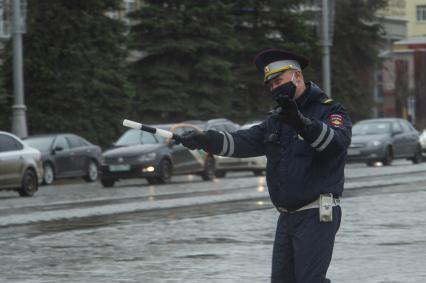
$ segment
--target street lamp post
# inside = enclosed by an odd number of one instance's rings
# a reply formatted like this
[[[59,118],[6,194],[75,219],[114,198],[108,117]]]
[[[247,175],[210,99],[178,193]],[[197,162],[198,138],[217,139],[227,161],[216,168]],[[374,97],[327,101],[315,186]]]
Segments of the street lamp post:
[[[13,111],[12,124],[12,132],[16,135],[22,138],[28,135],[26,119],[26,107],[24,103],[24,90],[23,67],[23,59],[22,36],[24,32],[24,26],[23,19],[21,16],[21,0],[12,0],[13,5],[12,10],[13,48],[13,71],[14,93],[14,104],[12,107]]]
[[[331,44],[329,28],[330,19],[329,10],[329,0],[322,0],[322,30],[323,56],[322,60],[323,70],[323,83],[324,89],[326,94],[330,97],[332,96],[331,91],[331,82],[330,59],[330,48]]]

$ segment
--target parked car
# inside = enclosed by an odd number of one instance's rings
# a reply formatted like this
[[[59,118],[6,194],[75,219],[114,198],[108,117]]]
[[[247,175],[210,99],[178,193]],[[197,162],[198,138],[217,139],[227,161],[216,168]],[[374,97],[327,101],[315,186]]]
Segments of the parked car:
[[[352,162],[356,161],[365,162],[371,167],[375,162],[379,161],[386,165],[390,165],[393,159],[400,158],[405,158],[410,160],[414,163],[418,163],[422,161],[421,147],[419,141],[419,134],[409,122],[405,120],[397,118],[381,118],[373,119],[363,120],[355,124],[352,129],[352,141],[348,150],[348,161]]]
[[[192,120],[181,122],[183,123],[195,125],[202,130],[213,130],[222,131],[233,132],[237,130],[240,126],[232,121],[228,119],[224,118],[218,118],[216,119],[211,119],[206,121],[200,120]]]
[[[255,176],[262,176],[266,169],[266,156],[261,156],[245,158],[227,157],[217,156],[216,177],[225,177],[226,173],[230,171],[252,171]],[[239,128],[239,130],[243,130],[248,129],[253,126],[261,122],[255,122],[249,123],[244,125]]]
[[[257,176],[263,175],[266,168],[266,157],[241,158],[220,156],[215,156],[216,169],[215,173],[216,177],[222,178],[226,176],[227,172],[232,171],[251,171]],[[198,120],[188,121],[184,122],[189,123],[199,126],[202,130],[213,130],[230,132],[234,132],[240,129],[239,125],[228,119],[221,118],[204,121]]]
[[[147,132],[131,129],[126,132],[114,143],[113,147],[103,153],[103,163],[101,167],[101,182],[104,187],[110,187],[114,186],[115,182],[121,179],[138,178],[146,178],[150,184],[159,184],[170,183],[172,175],[193,174],[199,174],[205,180],[212,180],[214,177],[215,164],[213,156],[199,150],[190,150],[172,140],[162,138]],[[197,127],[189,124],[165,124],[153,126],[179,134],[192,130],[201,130]]]
[[[61,134],[49,134],[30,136],[23,141],[30,146],[36,148],[41,151],[42,157],[44,174],[43,175],[43,184],[49,185],[55,180],[60,178],[83,177],[86,182],[95,182],[98,178],[98,169],[101,162],[102,152],[100,147],[91,143],[85,139],[75,134]]]
[[[40,151],[27,145],[14,135],[6,132],[0,132],[0,190],[16,190],[20,196],[32,196],[38,189],[40,181],[41,183],[43,171]]]
[[[421,146],[423,154],[426,154],[426,129],[424,129],[421,134],[419,138],[419,139]]]

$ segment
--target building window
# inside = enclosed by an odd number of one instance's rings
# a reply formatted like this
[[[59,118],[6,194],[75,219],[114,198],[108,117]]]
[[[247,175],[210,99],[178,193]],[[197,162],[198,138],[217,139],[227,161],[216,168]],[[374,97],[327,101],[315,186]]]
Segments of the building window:
[[[417,17],[417,21],[424,22],[426,21],[426,5],[417,5],[416,7]]]

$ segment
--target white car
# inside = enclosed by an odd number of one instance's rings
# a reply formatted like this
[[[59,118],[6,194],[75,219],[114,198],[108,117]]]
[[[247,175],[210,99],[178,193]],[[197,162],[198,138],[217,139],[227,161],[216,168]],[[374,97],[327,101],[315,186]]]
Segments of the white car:
[[[228,171],[252,171],[255,176],[259,176],[263,175],[266,169],[266,156],[262,156],[245,158],[228,157],[216,156],[216,177],[224,177]],[[251,123],[241,127],[239,130],[245,130],[258,123]]]
[[[426,129],[424,129],[421,134],[419,138],[420,143],[422,148],[422,151],[425,155],[426,151]]]

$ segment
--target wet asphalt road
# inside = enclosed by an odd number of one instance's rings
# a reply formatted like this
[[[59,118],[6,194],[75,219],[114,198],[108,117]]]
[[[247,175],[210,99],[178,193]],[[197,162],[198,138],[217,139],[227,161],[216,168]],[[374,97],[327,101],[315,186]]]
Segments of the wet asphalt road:
[[[230,282],[269,282],[271,252],[277,213],[268,200],[264,177],[254,177],[247,173],[239,173],[227,178],[204,183],[196,176],[177,177],[172,185],[152,187],[140,180],[122,183],[112,189],[102,189],[99,184],[87,184],[80,181],[67,181],[57,185],[44,187],[32,198],[18,198],[14,192],[0,192],[0,282]],[[404,162],[388,167],[369,168],[362,165],[349,165],[346,172],[347,180],[343,205],[343,223],[337,237],[334,256],[328,275],[336,282],[426,282],[426,201],[426,164],[414,165]]]

